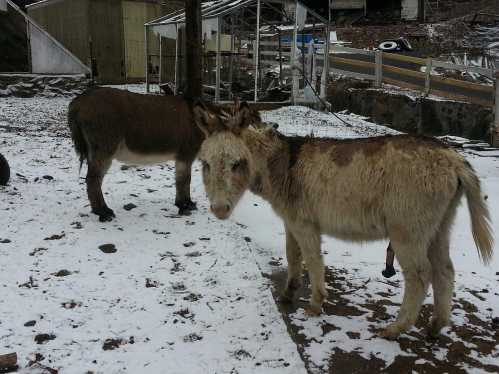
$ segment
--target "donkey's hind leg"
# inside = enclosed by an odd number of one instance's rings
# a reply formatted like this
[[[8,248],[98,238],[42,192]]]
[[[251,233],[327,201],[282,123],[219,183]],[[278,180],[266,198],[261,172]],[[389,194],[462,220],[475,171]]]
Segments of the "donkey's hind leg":
[[[110,221],[115,217],[114,212],[107,206],[102,193],[102,185],[103,179],[112,162],[112,159],[101,159],[91,158],[93,159],[88,161],[88,169],[86,178],[87,192],[89,200],[91,205],[92,213],[98,215],[101,222]]]
[[[301,287],[302,283],[302,256],[300,248],[295,238],[286,224],[285,228],[286,232],[286,253],[288,265],[288,271],[287,278],[286,287],[281,296],[281,301],[287,303],[292,302],[295,292]]]
[[[176,194],[175,204],[179,209],[179,215],[189,215],[191,210],[197,209],[196,205],[191,199],[190,193],[191,175],[192,164],[193,160],[176,160],[175,165]]]
[[[428,249],[428,256],[432,269],[432,286],[434,294],[434,310],[432,320],[427,333],[432,337],[437,337],[441,329],[449,324],[450,320],[451,307],[454,284],[454,269],[449,252],[449,246],[450,230],[455,216],[457,205],[461,195],[457,195],[453,202],[452,201],[443,220]]]
[[[380,335],[386,338],[396,338],[399,334],[408,330],[413,326],[417,319],[428,288],[431,276],[431,266],[427,256],[427,241],[419,242],[415,240],[406,241],[392,240],[392,246],[404,276],[405,286],[403,301],[396,320],[385,328]]]

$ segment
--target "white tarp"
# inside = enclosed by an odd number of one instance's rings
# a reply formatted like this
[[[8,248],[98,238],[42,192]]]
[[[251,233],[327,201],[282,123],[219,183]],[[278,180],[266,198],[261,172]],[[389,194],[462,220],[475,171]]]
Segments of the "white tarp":
[[[7,4],[6,0],[0,0],[0,11],[8,12],[7,11]]]
[[[30,35],[31,58],[32,68],[32,73],[41,74],[85,74],[89,73],[89,69],[84,65],[79,60],[37,27],[30,23],[29,25]]]
[[[299,31],[303,30],[305,27],[307,15],[307,9],[300,3],[297,4],[296,13],[296,21],[298,28]]]

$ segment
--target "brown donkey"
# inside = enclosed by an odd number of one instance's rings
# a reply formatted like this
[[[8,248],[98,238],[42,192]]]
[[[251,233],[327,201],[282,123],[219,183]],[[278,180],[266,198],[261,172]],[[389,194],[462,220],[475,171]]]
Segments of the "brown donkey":
[[[248,129],[249,108],[241,104],[241,109],[233,118],[225,120],[199,106],[194,108],[196,121],[207,137],[198,156],[203,164],[203,180],[213,213],[220,219],[227,219],[247,188],[267,200],[285,223],[288,277],[282,300],[290,301],[301,284],[302,257],[306,263],[311,281],[312,295],[308,312],[319,315],[326,296],[323,259],[321,255],[321,234],[328,234],[344,240],[361,242],[389,238],[405,278],[404,298],[396,321],[382,330],[381,335],[388,338],[394,338],[415,324],[430,281],[433,286],[435,307],[429,333],[434,336],[449,323],[454,277],[453,267],[449,254],[449,237],[456,210],[463,194],[467,197],[473,236],[483,262],[488,263],[492,256],[493,246],[488,209],[481,195],[480,183],[472,167],[460,154],[434,139],[406,135],[344,140],[302,137],[287,137],[272,129],[260,130]]]
[[[102,181],[113,160],[114,159],[132,165],[141,165],[159,163],[175,159],[176,198],[174,203],[179,209],[179,214],[187,214],[197,207],[190,197],[191,165],[198,152],[204,136],[194,122],[192,114],[192,104],[181,97],[137,94],[122,90],[110,88],[94,88],[74,99],[69,105],[68,120],[74,145],[82,164],[85,159],[88,165],[86,180],[88,197],[91,205],[92,212],[99,216],[100,221],[111,221],[115,213],[107,206],[102,193]],[[261,122],[258,112],[251,111],[251,122]],[[212,111],[226,115],[222,110],[212,107]]]

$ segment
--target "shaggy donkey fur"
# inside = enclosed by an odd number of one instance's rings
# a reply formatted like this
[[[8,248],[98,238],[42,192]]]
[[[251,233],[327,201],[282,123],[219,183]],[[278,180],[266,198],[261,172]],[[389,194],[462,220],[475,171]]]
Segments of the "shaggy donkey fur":
[[[473,236],[483,262],[488,263],[492,257],[493,243],[488,209],[481,195],[480,182],[470,164],[457,152],[434,139],[406,135],[344,140],[297,137],[287,137],[272,129],[256,130],[247,128],[248,106],[241,105],[240,111],[230,120],[224,120],[200,107],[194,107],[195,119],[207,137],[202,145],[199,156],[203,163],[203,180],[213,213],[220,219],[227,219],[247,188],[269,201],[275,211],[284,220],[286,235],[286,251],[288,263],[288,278],[282,299],[289,302],[301,284],[302,257],[306,263],[310,277],[312,290],[309,313],[319,314],[327,294],[324,282],[324,264],[320,249],[322,233],[345,240],[362,242],[389,238],[405,279],[404,298],[396,321],[380,332],[383,337],[394,338],[415,324],[430,281],[433,287],[435,308],[429,332],[433,336],[449,323],[454,277],[453,265],[449,255],[449,236],[456,209],[464,193],[468,202]]]
[[[1,154],[0,155],[0,185],[7,185],[8,182],[10,178],[10,168],[8,163],[5,157]]]

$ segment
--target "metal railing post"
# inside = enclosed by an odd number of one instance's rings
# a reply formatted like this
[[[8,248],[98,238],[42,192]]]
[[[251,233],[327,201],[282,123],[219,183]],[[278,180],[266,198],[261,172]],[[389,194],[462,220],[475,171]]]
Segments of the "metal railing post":
[[[426,71],[425,88],[425,92],[427,96],[430,92],[431,88],[431,78],[432,62],[432,58],[427,58],[426,65]]]
[[[380,88],[382,87],[382,82],[383,78],[382,73],[383,69],[382,52],[383,51],[378,50],[376,51],[375,52],[375,87]]]
[[[495,93],[494,114],[494,122],[492,130],[492,145],[495,147],[499,147],[499,71],[498,69],[495,73],[495,83],[494,81],[495,89]]]

